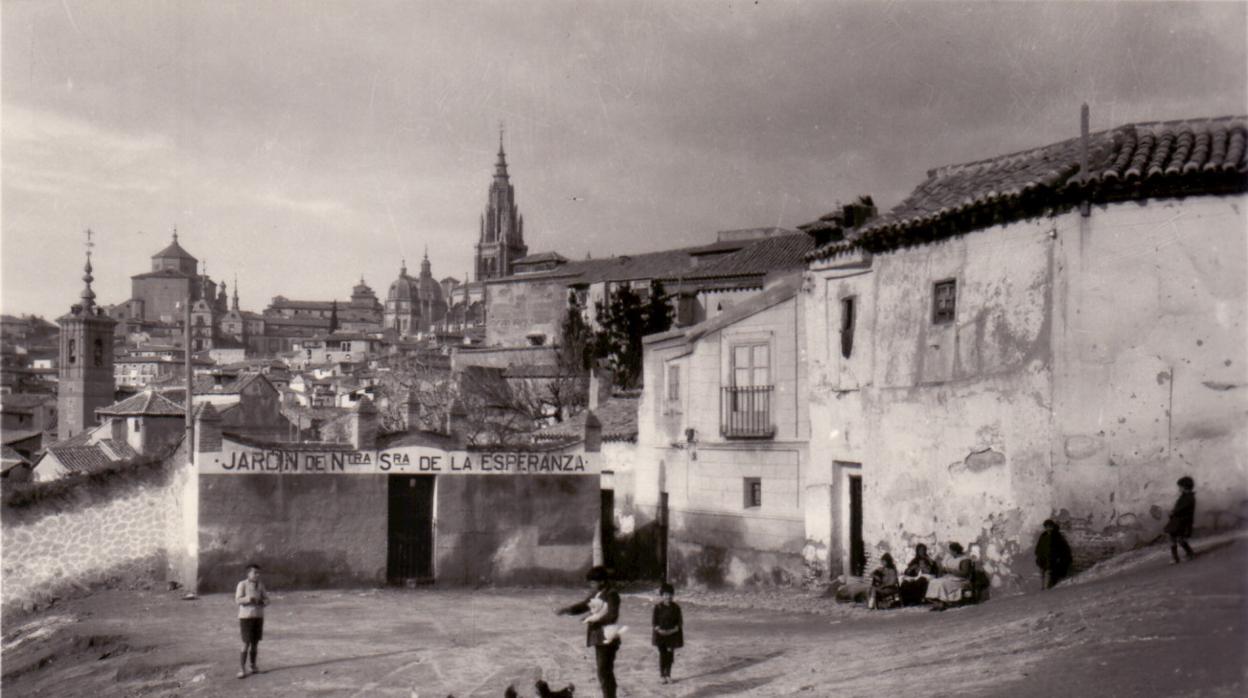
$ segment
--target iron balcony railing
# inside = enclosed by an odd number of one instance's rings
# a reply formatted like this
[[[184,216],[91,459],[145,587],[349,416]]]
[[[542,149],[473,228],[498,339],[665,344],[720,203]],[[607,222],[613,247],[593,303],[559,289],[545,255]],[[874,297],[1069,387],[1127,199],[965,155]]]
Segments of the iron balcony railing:
[[[775,386],[729,386],[721,388],[721,434],[727,438],[771,438],[776,434],[771,411],[771,397]]]

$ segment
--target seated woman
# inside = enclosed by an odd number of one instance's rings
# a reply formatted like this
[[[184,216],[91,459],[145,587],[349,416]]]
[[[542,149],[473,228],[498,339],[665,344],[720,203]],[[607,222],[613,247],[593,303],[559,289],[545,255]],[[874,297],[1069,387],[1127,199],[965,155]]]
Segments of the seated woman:
[[[928,554],[927,546],[923,544],[917,544],[915,551],[915,556],[908,564],[900,581],[899,593],[903,605],[919,605],[923,600],[930,581],[939,574],[938,564]]]
[[[881,566],[872,572],[872,586],[868,593],[868,608],[874,609],[884,606],[891,606],[898,593],[898,573],[891,554],[885,553],[881,558]]]
[[[930,581],[925,596],[933,605],[932,611],[943,611],[950,605],[961,601],[963,591],[971,586],[974,573],[974,565],[959,543],[951,542],[948,546],[950,555],[942,561],[941,569],[942,575]]]

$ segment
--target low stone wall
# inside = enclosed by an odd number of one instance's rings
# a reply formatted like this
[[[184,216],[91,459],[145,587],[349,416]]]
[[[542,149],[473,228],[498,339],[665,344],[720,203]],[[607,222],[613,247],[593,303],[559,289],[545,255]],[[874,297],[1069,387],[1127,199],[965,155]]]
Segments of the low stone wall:
[[[57,598],[89,592],[96,588],[148,588],[163,585],[168,577],[168,546],[169,512],[175,509],[176,490],[171,470],[158,464],[104,475],[72,480],[73,488],[58,482],[53,495],[18,498],[21,502],[3,507],[3,604],[5,616],[21,610],[32,610]]]

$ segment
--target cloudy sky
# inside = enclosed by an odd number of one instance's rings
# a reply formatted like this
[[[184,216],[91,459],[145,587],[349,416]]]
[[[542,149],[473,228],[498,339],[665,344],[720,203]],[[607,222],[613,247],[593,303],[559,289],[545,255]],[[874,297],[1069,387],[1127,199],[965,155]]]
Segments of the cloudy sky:
[[[885,207],[895,204],[934,166],[988,157],[1078,135],[1080,103],[1090,103],[1094,130],[1129,122],[1246,113],[1246,4],[1014,4],[771,2],[487,2],[29,2],[6,0],[2,7],[2,200],[0,204],[0,307],[5,311],[61,315],[80,290],[83,229],[96,231],[96,291],[104,303],[128,299],[130,275],[146,271],[175,224],[185,247],[218,279],[239,279],[244,309],[262,310],[274,294],[303,299],[345,299],[361,274],[383,296],[405,256],[413,269],[427,245],[435,275],[463,277],[470,266],[501,122],[505,122],[507,149],[530,252],[556,250],[573,259],[710,242],[719,229],[807,223],[843,199],[870,192]]]

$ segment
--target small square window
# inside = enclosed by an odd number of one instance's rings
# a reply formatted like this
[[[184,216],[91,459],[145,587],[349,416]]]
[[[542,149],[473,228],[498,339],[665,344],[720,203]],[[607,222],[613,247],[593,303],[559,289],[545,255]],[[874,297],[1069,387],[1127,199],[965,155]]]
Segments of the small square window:
[[[956,313],[956,280],[950,279],[934,283],[933,291],[933,307],[932,322],[936,324],[949,323],[954,321]]]
[[[762,501],[762,489],[761,478],[753,477],[744,478],[744,508],[757,508],[761,507]]]

